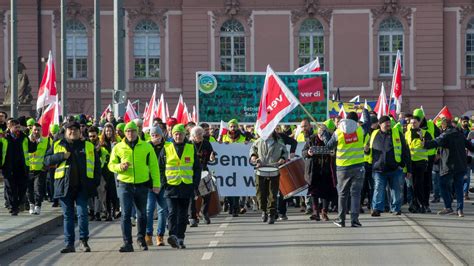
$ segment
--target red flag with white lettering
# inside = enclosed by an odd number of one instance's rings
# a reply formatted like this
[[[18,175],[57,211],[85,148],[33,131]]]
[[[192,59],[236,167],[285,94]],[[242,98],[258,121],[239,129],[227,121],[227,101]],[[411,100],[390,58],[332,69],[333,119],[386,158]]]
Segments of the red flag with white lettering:
[[[228,130],[228,124],[221,120],[220,124],[218,137],[218,141],[222,141],[222,137],[227,134]]]
[[[47,106],[52,103],[54,103],[57,99],[56,77],[55,73],[54,60],[51,51],[49,53],[48,60],[44,72],[41,83],[39,87],[38,94],[37,104],[36,109],[40,109]]]
[[[402,79],[401,58],[401,54],[399,50],[398,50],[395,64],[394,69],[391,87],[391,93],[390,97],[394,99],[394,102],[396,106],[396,114],[398,114],[401,112],[402,94]]]
[[[299,99],[302,104],[306,103],[322,101],[325,99],[322,78],[318,77],[313,77],[315,78],[310,78],[299,80],[298,79],[298,83]]]
[[[163,94],[161,94],[160,99],[157,106],[158,106],[156,110],[156,114],[155,116],[159,118],[164,122],[166,122],[168,112],[166,110],[167,104],[164,100],[164,98]]]
[[[300,104],[298,100],[281,80],[274,72],[268,64],[265,81],[260,102],[256,124],[256,131],[265,141],[271,134],[280,121],[289,113]]]
[[[381,91],[377,102],[375,107],[374,110],[377,114],[377,118],[381,119],[379,118],[382,116],[388,115],[388,104],[383,83],[382,84]]]
[[[175,110],[173,117],[175,117],[177,119],[178,123],[184,123],[182,122],[183,118],[184,106],[184,102],[181,94],[180,94],[178,103]]]
[[[57,101],[48,105],[47,107],[42,114],[38,121],[38,122],[42,127],[42,136],[46,138],[49,134],[49,129],[52,124],[58,124],[59,126],[59,104]]]
[[[446,118],[452,120],[453,117],[447,106],[444,106],[432,121],[436,124],[437,121],[443,119],[441,118]]]
[[[145,129],[149,128],[153,126],[153,119],[155,118],[156,102],[156,84],[155,87],[147,108],[146,109],[143,116],[143,129]]]
[[[135,110],[130,101],[129,99],[128,101],[125,114],[124,115],[124,122],[127,123],[137,118],[138,118],[138,116]]]

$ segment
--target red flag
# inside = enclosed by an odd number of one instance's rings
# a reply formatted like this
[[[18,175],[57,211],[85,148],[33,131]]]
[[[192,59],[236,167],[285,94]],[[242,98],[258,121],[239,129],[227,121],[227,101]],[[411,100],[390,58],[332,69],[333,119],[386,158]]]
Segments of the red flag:
[[[198,122],[197,117],[196,109],[195,105],[193,105],[193,109],[191,117],[192,117],[192,121],[195,123],[196,123]]]
[[[143,128],[145,129],[149,128],[153,126],[153,120],[155,116],[156,106],[156,84],[153,93],[146,109],[143,116]]]
[[[184,125],[186,125],[189,121],[190,123],[189,114],[186,103],[184,103],[184,106],[181,118],[181,122],[180,123]]]
[[[156,111],[156,115],[154,116],[161,118],[161,119],[165,123],[168,116],[168,112],[166,111],[167,105],[168,104],[164,101],[164,97],[163,94],[161,94],[160,99],[158,103]]]
[[[104,109],[104,110],[102,114],[101,115],[100,119],[104,119],[106,117],[107,113],[112,112],[112,108],[110,104]]]
[[[313,72],[317,72],[321,71],[321,68],[319,62],[319,57],[316,57],[316,59],[305,65],[295,70],[294,73],[304,73]]]
[[[181,93],[179,99],[179,100],[174,113],[173,117],[175,117],[179,123],[184,124],[182,123],[184,108],[184,104],[183,99]]]
[[[135,110],[130,101],[129,99],[127,105],[126,110],[124,116],[124,122],[127,123],[137,118],[138,118],[138,116]]]
[[[228,124],[221,120],[220,125],[218,137],[218,141],[222,141],[222,137],[227,134],[228,130]]]
[[[299,99],[302,104],[305,103],[316,102],[321,101],[325,99],[325,95],[324,94],[322,78],[318,77],[313,77],[315,78],[310,78],[299,80],[298,81]]]
[[[265,81],[258,112],[256,124],[256,131],[265,141],[271,134],[280,121],[297,106],[300,104],[298,100],[290,91],[277,75],[274,72],[268,64]]]
[[[49,134],[49,129],[52,124],[58,124],[59,126],[59,109],[58,107],[59,105],[57,101],[50,104],[49,104],[43,112],[41,116],[38,121],[38,122],[42,127],[42,136],[46,138]]]
[[[402,75],[401,62],[401,54],[399,50],[398,50],[395,64],[394,69],[391,87],[391,90],[390,101],[393,97],[396,108],[396,114],[398,114],[401,112],[402,94],[402,78],[401,73]]]
[[[446,118],[452,120],[453,118],[453,117],[447,106],[444,106],[432,121],[436,124],[437,121],[443,118]]]
[[[388,105],[384,86],[382,82],[382,84],[381,91],[377,102],[375,107],[374,110],[377,114],[377,118],[379,118],[388,114]]]
[[[46,66],[38,92],[37,107],[35,108],[40,109],[52,103],[56,103],[57,98],[56,77],[54,63],[51,51],[49,53],[48,60]]]
[[[338,116],[344,119],[346,118],[346,113],[344,109],[344,106],[342,105],[338,114]]]

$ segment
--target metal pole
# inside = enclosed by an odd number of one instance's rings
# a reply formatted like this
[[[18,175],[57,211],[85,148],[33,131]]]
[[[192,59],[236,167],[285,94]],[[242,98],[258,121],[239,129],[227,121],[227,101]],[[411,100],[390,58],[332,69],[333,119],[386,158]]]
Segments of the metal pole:
[[[10,7],[11,8],[10,15],[11,37],[11,45],[10,50],[11,51],[10,58],[11,56],[10,75],[11,97],[10,116],[14,118],[18,118],[18,65],[17,42],[17,11],[16,0],[10,0]]]
[[[94,59],[94,70],[93,75],[94,83],[93,81],[94,99],[94,117],[98,119],[101,114],[101,63],[100,40],[100,0],[94,0],[94,41],[93,45]]]
[[[67,115],[67,75],[66,40],[66,31],[65,27],[66,5],[67,0],[61,0],[60,6],[61,12],[60,16],[61,32],[61,47],[60,51],[61,57],[61,99],[62,115],[64,121]]]
[[[119,91],[124,91],[125,89],[124,78],[125,74],[124,67],[124,38],[123,19],[124,15],[123,4],[123,0],[114,0],[114,16],[113,20],[114,26],[114,90]],[[125,107],[125,103],[114,104],[114,111],[116,116],[124,115]]]

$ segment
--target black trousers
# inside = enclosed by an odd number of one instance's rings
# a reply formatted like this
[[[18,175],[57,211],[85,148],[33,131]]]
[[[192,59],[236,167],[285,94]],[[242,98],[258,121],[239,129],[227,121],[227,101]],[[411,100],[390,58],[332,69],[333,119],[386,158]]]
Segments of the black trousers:
[[[428,161],[426,169],[424,174],[424,178],[423,187],[424,185],[423,204],[425,206],[429,206],[429,201],[432,185],[432,174],[434,159],[435,156],[433,155],[428,157]]]
[[[426,177],[425,173],[427,168],[427,162],[425,161],[412,161],[412,171],[413,189],[414,193],[413,204],[418,207],[424,206],[428,206],[427,200],[425,198],[425,188],[426,190],[425,181]],[[429,192],[429,187],[428,189],[428,194]]]
[[[46,172],[42,171],[32,171],[29,175],[28,183],[27,188],[27,197],[30,204],[41,207],[45,195],[46,183]]]
[[[4,183],[6,191],[8,203],[11,207],[12,210],[16,211],[20,210],[19,209],[20,204],[22,204],[26,194],[28,178],[26,176],[22,175],[12,175],[14,176],[7,177],[4,179]]]
[[[188,214],[188,210],[191,198],[166,198],[167,206],[168,204],[169,213],[168,217],[169,235],[175,235],[179,239],[184,239],[187,225]]]

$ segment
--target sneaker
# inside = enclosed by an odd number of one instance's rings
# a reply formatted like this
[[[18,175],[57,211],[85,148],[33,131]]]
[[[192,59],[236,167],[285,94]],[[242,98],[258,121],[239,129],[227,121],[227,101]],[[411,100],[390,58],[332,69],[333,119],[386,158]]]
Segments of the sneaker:
[[[278,218],[278,221],[284,221],[288,220],[288,217],[286,215],[282,215],[282,216]]]
[[[90,246],[88,244],[87,240],[80,240],[80,250],[84,252],[90,252],[91,250]]]
[[[146,234],[144,239],[145,239],[146,244],[147,246],[151,246],[153,245],[152,236],[147,234]]]
[[[268,220],[268,224],[274,224],[275,222],[275,216],[274,215],[270,215],[269,219]]]
[[[264,222],[264,223],[268,221],[268,214],[264,212],[262,214],[262,222]]]
[[[168,237],[167,241],[170,246],[174,248],[179,248],[178,238],[174,235],[172,235]]]
[[[241,214],[245,214],[247,212],[246,208],[241,208],[239,213]]]
[[[206,215],[205,214],[204,219],[206,224],[210,224],[211,222],[210,218]]]
[[[39,206],[35,206],[34,209],[34,214],[39,215],[40,215],[41,211],[41,207]]]
[[[438,212],[437,214],[440,215],[447,215],[452,214],[455,212],[450,208],[444,208],[444,209]]]
[[[64,253],[62,254],[69,253],[74,253],[75,251],[75,247],[73,246],[67,246],[59,251],[61,252],[59,253]]]
[[[429,202],[432,203],[439,203],[440,202],[440,198],[439,197],[435,197],[434,199]]]
[[[31,215],[35,214],[34,209],[35,208],[34,204],[29,204],[29,214]]]
[[[352,221],[351,223],[351,227],[360,227],[363,225],[358,221],[360,220],[355,220],[357,221]]]
[[[308,218],[311,220],[320,221],[321,219],[320,220],[320,215],[318,214],[313,214]]]
[[[379,211],[377,210],[372,210],[371,216],[374,217],[380,217],[381,215]]]
[[[198,224],[196,220],[194,219],[190,219],[190,227],[198,227]]]
[[[457,213],[458,217],[464,217],[464,214],[462,210],[458,210]]]
[[[147,251],[148,249],[147,243],[146,242],[144,238],[140,238],[138,239],[137,240],[137,244],[142,251]]]
[[[345,222],[341,220],[338,218],[334,220],[333,223],[334,224],[339,227],[345,227]]]
[[[157,246],[165,246],[165,242],[164,241],[163,236],[157,236],[156,239]]]
[[[178,248],[181,249],[186,249],[186,247],[184,243],[184,240],[183,239],[179,239],[178,242],[178,246],[179,244]]]
[[[120,246],[119,252],[123,253],[128,252],[134,252],[134,249],[132,244],[124,244],[121,248]]]

